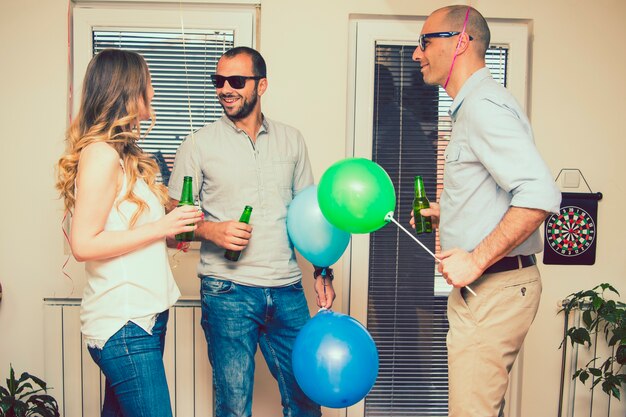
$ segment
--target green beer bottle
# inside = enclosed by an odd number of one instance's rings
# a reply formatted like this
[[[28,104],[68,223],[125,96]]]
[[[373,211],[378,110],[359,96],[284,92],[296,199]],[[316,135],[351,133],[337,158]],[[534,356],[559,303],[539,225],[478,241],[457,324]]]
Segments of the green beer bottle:
[[[430,206],[429,202],[426,196],[423,180],[421,176],[415,176],[415,196],[413,202],[414,217],[416,233],[419,234],[432,232],[432,228],[431,217],[425,217],[420,214],[420,209],[429,208]]]
[[[183,188],[181,197],[179,201],[178,206],[190,205],[194,205],[193,193],[192,184],[192,176],[185,176],[183,182]],[[185,232],[175,235],[176,241],[185,242],[191,242],[194,238],[194,231],[188,231],[190,232]]]
[[[244,210],[239,220],[239,222],[248,224],[250,220],[252,210],[252,206],[245,206]],[[226,250],[224,256],[226,259],[234,262],[238,261],[242,251]]]

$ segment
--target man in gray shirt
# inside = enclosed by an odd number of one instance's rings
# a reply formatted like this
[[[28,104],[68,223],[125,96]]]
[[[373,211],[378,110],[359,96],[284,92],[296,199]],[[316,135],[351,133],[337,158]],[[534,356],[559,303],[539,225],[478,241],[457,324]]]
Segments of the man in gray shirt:
[[[541,281],[534,254],[543,250],[539,227],[548,214],[559,210],[561,195],[535,145],[530,124],[522,109],[509,92],[492,78],[485,64],[485,54],[490,42],[490,32],[486,21],[478,11],[468,6],[451,6],[434,11],[425,22],[413,59],[420,62],[424,81],[431,85],[441,85],[454,100],[449,111],[453,125],[451,138],[445,152],[444,185],[440,203],[420,212],[431,217],[439,227],[442,250],[437,256],[441,261],[438,268],[447,282],[454,287],[448,298],[448,317],[450,328],[447,338],[449,377],[449,416],[497,417],[502,411],[509,372],[538,309],[541,291]],[[466,286],[470,285],[478,296],[468,295]]]
[[[285,416],[316,417],[321,415],[320,407],[307,398],[296,383],[291,364],[291,352],[297,334],[310,317],[301,281],[302,275],[287,233],[286,220],[288,206],[296,194],[314,182],[304,139],[297,129],[269,119],[261,113],[261,97],[267,89],[266,64],[261,55],[251,48],[237,47],[226,52],[220,59],[212,79],[225,115],[188,137],[178,150],[169,185],[172,206],[178,203],[184,176],[191,176],[200,198],[205,218],[196,231],[196,238],[202,241],[198,274],[201,280],[202,324],[208,344],[209,359],[213,367],[217,417],[251,416],[252,412],[252,396],[254,377],[254,355],[259,345],[271,372],[278,382]],[[314,276],[318,306],[330,308],[335,297],[330,276]],[[253,206],[250,224],[237,221],[246,205]],[[243,252],[237,262],[224,259],[226,249]]]

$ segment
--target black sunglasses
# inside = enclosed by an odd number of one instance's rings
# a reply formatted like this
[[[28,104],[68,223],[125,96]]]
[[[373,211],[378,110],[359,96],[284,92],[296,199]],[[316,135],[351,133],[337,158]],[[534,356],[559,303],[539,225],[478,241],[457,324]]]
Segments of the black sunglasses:
[[[460,34],[463,32],[453,31],[449,31],[447,32],[435,32],[423,34],[419,36],[418,40],[418,44],[421,50],[425,52],[426,46],[425,39],[430,38],[449,38]],[[468,35],[470,41],[474,40],[472,36]]]
[[[266,77],[261,76],[242,76],[238,75],[232,76],[224,76],[216,74],[212,74],[211,77],[213,83],[216,88],[223,88],[226,80],[232,88],[237,89],[241,89],[245,87],[247,80],[251,79],[258,80]]]

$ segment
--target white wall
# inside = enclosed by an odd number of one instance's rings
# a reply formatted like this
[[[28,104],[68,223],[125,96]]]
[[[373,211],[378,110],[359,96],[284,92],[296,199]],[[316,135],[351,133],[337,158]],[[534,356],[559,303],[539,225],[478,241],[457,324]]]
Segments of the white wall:
[[[1,177],[5,187],[0,218],[1,247],[0,252],[0,278],[3,288],[3,297],[0,307],[0,375],[7,376],[10,361],[18,371],[29,371],[43,376],[43,309],[42,298],[60,287],[63,258],[60,205],[56,200],[53,177],[53,164],[63,150],[63,136],[66,125],[67,67],[67,0],[55,0],[43,2],[35,0],[14,1],[2,0],[0,4],[0,92],[0,116],[2,156]]]
[[[556,302],[568,294],[608,280],[626,293],[626,262],[622,243],[621,216],[626,198],[624,182],[626,146],[621,127],[626,105],[626,60],[622,41],[626,4],[623,0],[598,0],[594,2],[574,0],[484,0],[471,2],[489,18],[523,18],[532,20],[533,45],[531,70],[530,113],[538,145],[555,176],[561,168],[580,168],[593,189],[605,195],[599,206],[597,260],[593,267],[542,266],[544,290],[540,311],[526,342],[522,412],[524,416],[551,416],[556,414],[560,360],[562,317],[556,315]],[[67,0],[0,0],[1,63],[0,68],[0,119],[3,162],[1,172],[6,187],[1,216],[0,280],[5,292],[0,308],[0,381],[7,375],[10,361],[19,370],[44,375],[42,297],[80,295],[83,286],[81,266],[71,262],[68,271],[74,282],[64,277],[60,269],[65,259],[60,224],[62,212],[53,187],[53,166],[61,153],[67,117]],[[447,1],[382,0],[263,0],[260,23],[260,48],[269,65],[269,89],[263,100],[264,111],[272,117],[300,127],[307,141],[316,179],[335,161],[345,156],[348,50],[348,22],[350,14],[426,15]],[[182,262],[175,272],[186,295],[194,295],[198,285],[189,264]],[[340,271],[335,285],[340,288],[342,277]]]

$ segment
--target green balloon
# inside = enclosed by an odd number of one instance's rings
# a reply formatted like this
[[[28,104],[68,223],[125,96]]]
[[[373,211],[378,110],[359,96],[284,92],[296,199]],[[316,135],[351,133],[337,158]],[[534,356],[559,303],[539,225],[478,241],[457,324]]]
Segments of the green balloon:
[[[377,230],[387,224],[385,217],[388,213],[395,211],[396,197],[393,184],[387,172],[378,164],[370,160],[362,158],[348,158],[337,162],[328,168],[322,176],[318,185],[318,202],[322,213],[329,223],[342,230],[352,233],[369,233]]]

